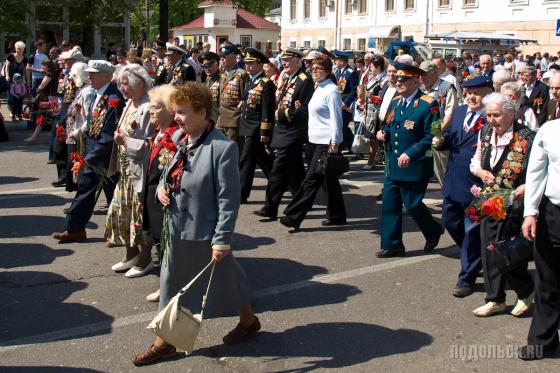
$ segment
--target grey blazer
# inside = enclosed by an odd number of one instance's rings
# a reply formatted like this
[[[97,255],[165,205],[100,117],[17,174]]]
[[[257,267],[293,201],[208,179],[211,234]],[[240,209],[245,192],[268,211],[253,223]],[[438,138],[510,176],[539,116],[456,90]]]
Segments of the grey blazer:
[[[174,158],[167,167],[171,168],[185,151],[188,153],[188,161],[181,182],[181,190],[179,194],[171,193],[169,209],[171,218],[170,231],[171,237],[180,234],[181,240],[206,241],[211,240],[212,245],[230,245],[240,204],[240,181],[238,167],[238,146],[214,127],[200,146],[193,150],[186,150],[184,146],[180,146]],[[163,186],[164,182],[163,177],[159,186]],[[162,175],[167,175],[166,169]]]
[[[150,123],[149,104],[149,99],[146,93],[142,98],[136,114],[135,120],[138,124],[134,131],[128,138],[126,147],[128,156],[130,159],[130,168],[133,188],[136,193],[141,193],[146,170],[145,159],[147,149],[146,139],[155,133],[155,127]],[[108,174],[110,176],[118,172],[119,168],[118,157],[118,145],[114,142]],[[124,115],[131,105],[131,100],[128,100],[118,125],[118,129],[122,124]]]

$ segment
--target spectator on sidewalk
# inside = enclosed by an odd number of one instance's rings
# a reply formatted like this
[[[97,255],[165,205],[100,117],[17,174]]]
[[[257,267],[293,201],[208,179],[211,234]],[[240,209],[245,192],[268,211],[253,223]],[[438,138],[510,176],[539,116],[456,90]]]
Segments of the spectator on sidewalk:
[[[13,77],[13,82],[10,88],[10,93],[9,91],[10,99],[12,106],[11,111],[13,116],[18,118],[21,122],[22,119],[23,103],[26,90],[25,84],[23,82],[23,76],[17,72]]]
[[[26,68],[28,61],[24,54],[26,45],[21,41],[15,42],[15,52],[8,55],[4,65],[4,74],[9,85],[11,85],[13,77],[16,73],[20,74],[25,80],[26,74]],[[8,97],[8,106],[12,113],[12,105],[11,99],[9,94]],[[15,120],[13,112],[11,115],[11,121]]]

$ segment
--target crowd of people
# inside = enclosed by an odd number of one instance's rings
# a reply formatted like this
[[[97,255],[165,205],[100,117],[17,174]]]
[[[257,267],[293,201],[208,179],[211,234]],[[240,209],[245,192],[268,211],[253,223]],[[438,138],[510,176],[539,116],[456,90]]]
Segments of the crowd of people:
[[[348,52],[320,48],[309,52],[287,47],[278,56],[224,42],[214,54],[206,44],[187,50],[176,41],[159,41],[141,53],[110,49],[106,60],[86,60],[79,46],[52,47],[47,57],[45,42],[38,40],[34,56],[25,57],[25,44],[18,42],[4,65],[12,120],[21,116],[23,95],[33,95],[31,118],[38,128],[26,142],[33,143],[42,127],[39,113],[45,105],[54,115],[49,158],[57,167],[55,186],[77,193],[66,213],[65,229],[52,235],[59,242],[86,242],[86,228],[102,191],[109,203],[104,235],[107,247],[123,247],[123,258],[111,268],[129,278],[141,277],[153,270],[152,251],[155,247],[162,268],[159,289],[147,295],[147,301],[158,301],[160,310],[212,260],[218,265],[181,299],[182,304],[197,313],[209,279],[216,283],[203,313],[208,317],[239,314],[239,324],[223,338],[225,344],[238,344],[252,339],[262,326],[252,308],[253,295],[247,278],[232,253],[232,237],[240,204],[249,200],[257,165],[268,180],[263,207],[253,212],[263,224],[277,221],[297,232],[323,186],[328,204],[322,226],[347,225],[347,212],[339,178],[348,168],[348,160],[368,159],[364,171],[384,164],[383,192],[376,198],[382,202],[379,259],[407,255],[402,238],[403,205],[425,236],[424,252],[434,251],[446,229],[461,251],[460,270],[451,295],[462,298],[472,295],[478,273],[483,272],[487,303],[473,310],[473,316],[486,317],[506,312],[506,285],[518,296],[511,315],[524,316],[536,302],[527,344],[518,355],[527,360],[553,355],[559,343],[560,303],[560,262],[558,228],[560,209],[558,149],[554,142],[560,117],[560,67],[548,53],[524,57],[522,53],[472,55],[466,51],[461,57],[437,56],[423,62],[401,51],[394,61],[370,52],[354,58],[352,67]],[[512,202],[504,219],[485,219],[474,225],[466,210],[481,189],[511,190]],[[535,241],[536,280],[528,273],[528,259],[504,272],[494,259],[498,243],[522,240],[526,246]],[[133,364],[141,365],[176,356],[175,347],[158,336],[149,349],[133,357]],[[441,222],[435,219],[422,200],[433,177],[441,184],[443,198]],[[293,196],[278,220],[281,201],[287,190]]]

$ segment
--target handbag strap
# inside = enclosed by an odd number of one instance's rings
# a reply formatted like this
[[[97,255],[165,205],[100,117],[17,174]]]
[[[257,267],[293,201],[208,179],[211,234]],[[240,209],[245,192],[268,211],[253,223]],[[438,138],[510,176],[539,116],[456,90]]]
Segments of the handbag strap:
[[[205,295],[203,296],[201,310],[201,321],[203,318],[204,311],[206,304],[207,298],[211,284],[215,267],[215,261],[214,263],[213,259],[211,263],[213,263],[211,272]]]
[[[213,263],[214,265],[214,259],[212,259],[193,279],[184,287],[179,291],[179,295],[183,295],[203,274]],[[212,272],[213,274],[213,270],[212,268]]]

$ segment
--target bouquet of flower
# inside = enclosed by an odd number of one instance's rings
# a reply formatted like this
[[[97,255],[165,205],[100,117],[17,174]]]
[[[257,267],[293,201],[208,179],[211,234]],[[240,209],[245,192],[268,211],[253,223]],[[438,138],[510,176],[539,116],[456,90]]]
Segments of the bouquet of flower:
[[[442,125],[443,121],[440,117],[440,111],[439,106],[434,106],[430,108],[430,110],[434,115],[434,120],[432,123],[432,127],[431,132],[434,137],[441,138],[443,137],[442,129]]]
[[[100,181],[97,186],[96,190],[95,199],[97,200],[103,188],[109,180],[109,176],[107,175],[107,171],[101,164],[96,166],[92,166],[100,178]],[[84,156],[73,151],[70,155],[70,160],[73,164],[71,170],[74,175],[80,173],[83,169],[86,163]]]
[[[474,184],[471,188],[471,193],[476,198],[465,210],[468,217],[471,223],[466,230],[468,231],[478,225],[483,219],[490,218],[496,221],[504,220],[507,215],[506,211],[513,204],[514,189],[501,189],[496,185],[492,186],[488,186],[484,189]]]

